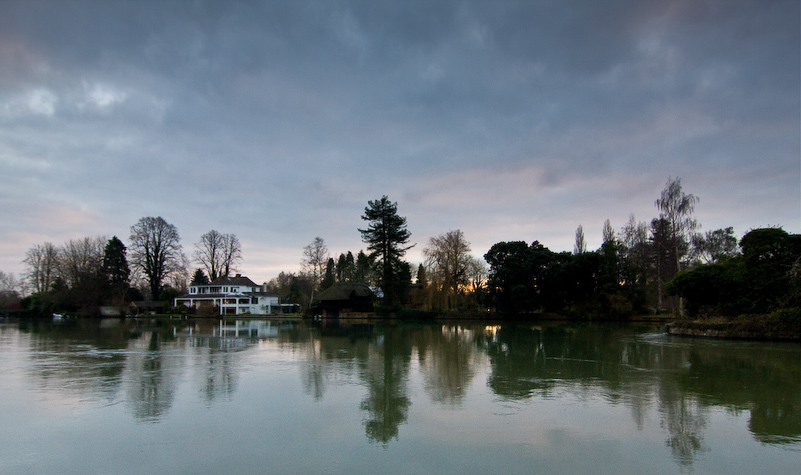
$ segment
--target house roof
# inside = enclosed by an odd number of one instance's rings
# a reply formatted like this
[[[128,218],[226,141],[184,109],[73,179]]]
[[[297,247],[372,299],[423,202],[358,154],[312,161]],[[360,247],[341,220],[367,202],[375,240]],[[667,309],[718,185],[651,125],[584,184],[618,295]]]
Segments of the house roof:
[[[241,274],[237,274],[236,276],[232,277],[219,277],[208,285],[224,285],[228,286],[235,285],[239,286],[258,287],[258,284],[254,283],[250,278],[241,276]]]
[[[336,301],[349,300],[354,297],[368,297],[372,295],[370,288],[366,284],[360,283],[354,283],[342,282],[340,283],[335,283],[327,289],[316,296],[316,300],[321,301]]]

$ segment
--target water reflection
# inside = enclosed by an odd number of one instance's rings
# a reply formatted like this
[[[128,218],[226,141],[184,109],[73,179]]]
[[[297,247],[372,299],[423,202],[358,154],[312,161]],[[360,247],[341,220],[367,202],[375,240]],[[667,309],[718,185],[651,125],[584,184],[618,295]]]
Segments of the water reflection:
[[[425,380],[425,389],[433,401],[450,406],[460,406],[465,394],[477,371],[477,367],[486,361],[478,350],[481,346],[482,328],[468,328],[458,325],[445,325],[440,327],[423,327],[418,343],[418,352],[419,364]]]
[[[362,415],[362,427],[367,441],[387,446],[402,438],[400,430],[407,423],[418,399],[415,390],[417,383],[430,403],[460,411],[472,392],[483,385],[499,400],[518,405],[573,400],[626,408],[637,431],[647,433],[655,413],[665,449],[683,470],[690,470],[698,459],[714,449],[708,438],[714,411],[747,415],[751,437],[759,443],[799,450],[801,440],[801,349],[798,345],[677,339],[664,336],[656,329],[620,325],[404,324],[364,321],[298,321],[137,320],[85,321],[57,326],[40,322],[0,326],[2,347],[24,353],[28,359],[19,366],[41,391],[73,394],[82,399],[122,402],[138,422],[159,423],[172,411],[180,389],[188,386],[190,394],[198,394],[207,407],[234,399],[244,377],[245,359],[268,349],[287,351],[307,397],[316,403],[324,402],[331,391],[354,386],[361,388],[361,400],[354,401]]]
[[[367,393],[360,406],[368,415],[364,423],[366,436],[369,440],[385,444],[398,436],[398,427],[407,420],[408,409],[411,404],[408,394],[408,377],[412,346],[407,332],[402,330],[389,332],[377,338],[375,342],[370,348],[365,359],[359,361],[360,378],[366,387]]]

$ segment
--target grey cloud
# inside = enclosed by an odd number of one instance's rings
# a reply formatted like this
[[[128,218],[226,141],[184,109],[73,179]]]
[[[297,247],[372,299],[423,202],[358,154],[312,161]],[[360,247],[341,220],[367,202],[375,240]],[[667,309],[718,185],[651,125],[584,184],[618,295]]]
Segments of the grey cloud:
[[[410,229],[418,243],[450,227],[489,239],[545,239],[517,234],[564,235],[570,245],[576,225],[610,218],[622,224],[632,211],[646,221],[667,175],[685,177],[685,186],[715,209],[706,219],[741,223],[768,219],[798,230],[801,200],[776,199],[801,195],[798,164],[801,63],[797,1],[766,2],[619,0],[613,2],[421,1],[186,2],[12,1],[0,5],[0,202],[16,216],[25,212],[21,193],[35,195],[28,206],[52,210],[55,202],[73,212],[71,233],[122,234],[142,215],[161,215],[178,223],[188,246],[203,232],[226,225],[241,230],[241,239],[282,249],[301,248],[317,234],[355,252],[361,244],[356,228],[365,203],[386,193],[410,214]],[[0,223],[0,242],[33,224]]]

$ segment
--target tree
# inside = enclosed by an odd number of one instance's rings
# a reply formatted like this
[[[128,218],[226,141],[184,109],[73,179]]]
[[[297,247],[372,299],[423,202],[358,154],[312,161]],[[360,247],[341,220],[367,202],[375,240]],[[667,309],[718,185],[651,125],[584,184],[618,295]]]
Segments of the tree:
[[[107,239],[100,236],[69,240],[59,249],[58,258],[58,274],[64,283],[67,291],[62,294],[62,302],[82,312],[93,313],[97,311],[97,307],[102,304],[108,290],[108,280],[104,273],[103,261],[104,251]]]
[[[130,275],[130,269],[127,260],[127,248],[115,235],[107,243],[104,249],[103,256],[103,270],[110,285],[115,288],[124,288],[125,291],[129,285]]]
[[[534,306],[533,299],[536,284],[533,272],[532,255],[531,250],[525,241],[518,241],[514,242],[500,242],[493,245],[483,258],[490,265],[488,284],[490,302],[499,312],[517,312],[531,310]]]
[[[211,283],[209,279],[202,269],[197,268],[194,273],[190,283],[190,285],[207,285]]]
[[[242,257],[241,249],[241,245],[235,234],[223,234],[215,230],[211,230],[200,237],[200,241],[195,244],[195,248],[194,257],[197,262],[204,266],[211,282],[220,277],[228,277]]]
[[[473,297],[473,302],[476,308],[483,303],[486,290],[486,283],[488,272],[488,267],[486,262],[482,259],[471,255],[468,260],[467,269],[467,280],[471,286]]]
[[[144,217],[131,227],[130,239],[131,263],[143,273],[149,285],[151,296],[154,300],[158,299],[163,283],[170,276],[183,270],[185,258],[183,254],[178,231],[174,225],[168,223],[161,217]]]
[[[106,237],[98,236],[69,240],[60,249],[58,255],[58,272],[69,287],[74,289],[94,284],[96,279],[103,275],[103,255],[106,241]]]
[[[701,200],[691,194],[687,195],[682,190],[681,181],[678,177],[674,180],[669,178],[660,198],[656,200],[655,204],[660,212],[660,219],[664,219],[667,225],[668,237],[673,247],[673,257],[676,261],[676,272],[681,268],[681,259],[686,253],[689,235],[698,227],[697,221],[691,217],[696,204]],[[683,243],[685,249],[681,248]]]
[[[242,260],[242,256],[241,243],[235,234],[223,234],[223,252],[222,277],[228,277],[235,272],[238,262]]]
[[[669,276],[670,280],[681,268],[681,258],[686,254],[688,238],[698,226],[696,221],[691,216],[699,199],[691,194],[687,195],[682,190],[680,178],[673,179],[669,177],[665,188],[655,203],[660,212],[660,219],[664,220],[667,225],[667,237],[673,248],[673,257],[675,261],[675,271]],[[679,314],[683,313],[682,306],[682,300],[679,299]]]
[[[320,290],[325,290],[336,282],[335,273],[335,264],[333,258],[330,258],[327,260],[324,277],[321,282]]]
[[[651,249],[648,237],[648,227],[646,223],[637,221],[633,213],[631,214],[627,223],[622,229],[620,235],[621,257],[621,274],[624,290],[635,308],[640,309],[646,305],[646,294],[649,272]]]
[[[587,247],[584,234],[583,227],[582,225],[579,225],[576,230],[575,237],[574,251],[572,252],[575,254],[579,254],[583,253],[587,251]]]
[[[425,267],[423,264],[419,264],[416,276],[416,283],[420,285],[422,289],[425,289],[428,284],[428,279],[426,273]]]
[[[691,256],[694,260],[709,264],[712,263],[718,263],[738,255],[738,243],[733,231],[733,227],[726,227],[728,228],[708,231],[704,234],[696,233],[691,236]]]
[[[19,307],[20,301],[20,291],[19,293],[20,282],[16,278],[13,273],[5,273],[0,270],[0,309],[14,309]]]
[[[130,285],[130,269],[127,260],[127,248],[115,235],[106,244],[103,253],[103,272],[108,290],[106,297],[106,303],[111,303],[122,308],[126,305],[126,298]]]
[[[352,252],[348,251],[346,255],[341,253],[335,265],[335,273],[336,281],[341,282],[350,282],[353,280],[355,272],[355,261]]]
[[[379,283],[384,293],[385,300],[390,306],[399,302],[405,284],[400,277],[402,270],[402,258],[407,250],[414,246],[405,246],[409,241],[411,234],[406,228],[406,218],[397,215],[397,203],[391,202],[385,194],[380,200],[369,201],[361,218],[369,223],[367,229],[359,229],[360,233],[370,252],[369,257],[375,259],[380,270]]]
[[[614,230],[609,219],[605,219],[602,234],[602,242],[605,243],[610,242],[614,242],[616,239]]]
[[[41,245],[36,245],[28,250],[23,261],[27,266],[27,277],[33,287],[35,293],[46,292],[50,290],[56,272],[58,251],[56,247],[48,241]]]
[[[428,271],[428,277],[432,283],[436,285],[442,296],[441,309],[448,311],[456,309],[458,305],[458,297],[461,287],[468,283],[468,267],[470,259],[470,244],[466,240],[462,231],[457,229],[430,238],[429,244],[423,251]]]
[[[373,263],[369,257],[361,249],[356,258],[354,276],[353,281],[358,282],[365,283],[372,286],[375,282],[373,276]]]
[[[315,289],[319,289],[322,281],[329,256],[329,252],[327,247],[323,238],[317,236],[310,244],[304,247],[303,252],[303,259],[301,262],[301,267],[303,271],[310,275]]]
[[[781,228],[763,228],[751,230],[741,238],[740,245],[745,266],[749,299],[753,307],[753,311],[764,312],[778,308],[785,304],[793,281],[793,268],[798,266],[801,259],[801,235],[788,233]]]

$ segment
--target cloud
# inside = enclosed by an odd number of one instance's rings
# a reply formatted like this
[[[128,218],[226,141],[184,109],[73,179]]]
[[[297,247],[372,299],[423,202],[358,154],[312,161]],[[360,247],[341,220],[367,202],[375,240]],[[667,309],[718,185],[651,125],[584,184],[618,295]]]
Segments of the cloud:
[[[583,2],[257,2],[3,2],[0,17],[0,204],[11,218],[0,226],[3,265],[20,260],[19,249],[33,245],[31,235],[60,243],[76,234],[122,235],[142,216],[163,216],[178,226],[187,248],[208,229],[236,233],[247,246],[244,265],[256,280],[268,280],[278,266],[299,261],[294,253],[320,234],[334,253],[360,249],[359,218],[367,201],[387,194],[408,217],[413,238],[421,248],[429,236],[462,228],[478,256],[499,240],[538,240],[555,250],[571,249],[575,227],[583,223],[590,245],[607,217],[619,228],[633,211],[644,222],[655,216],[654,201],[669,176],[682,176],[686,190],[703,198],[696,211],[711,228],[735,225],[735,231],[777,223],[801,233],[801,170],[798,165],[801,64],[798,2],[652,1],[617,0],[611,3]],[[48,227],[45,210],[57,205],[76,215]]]

